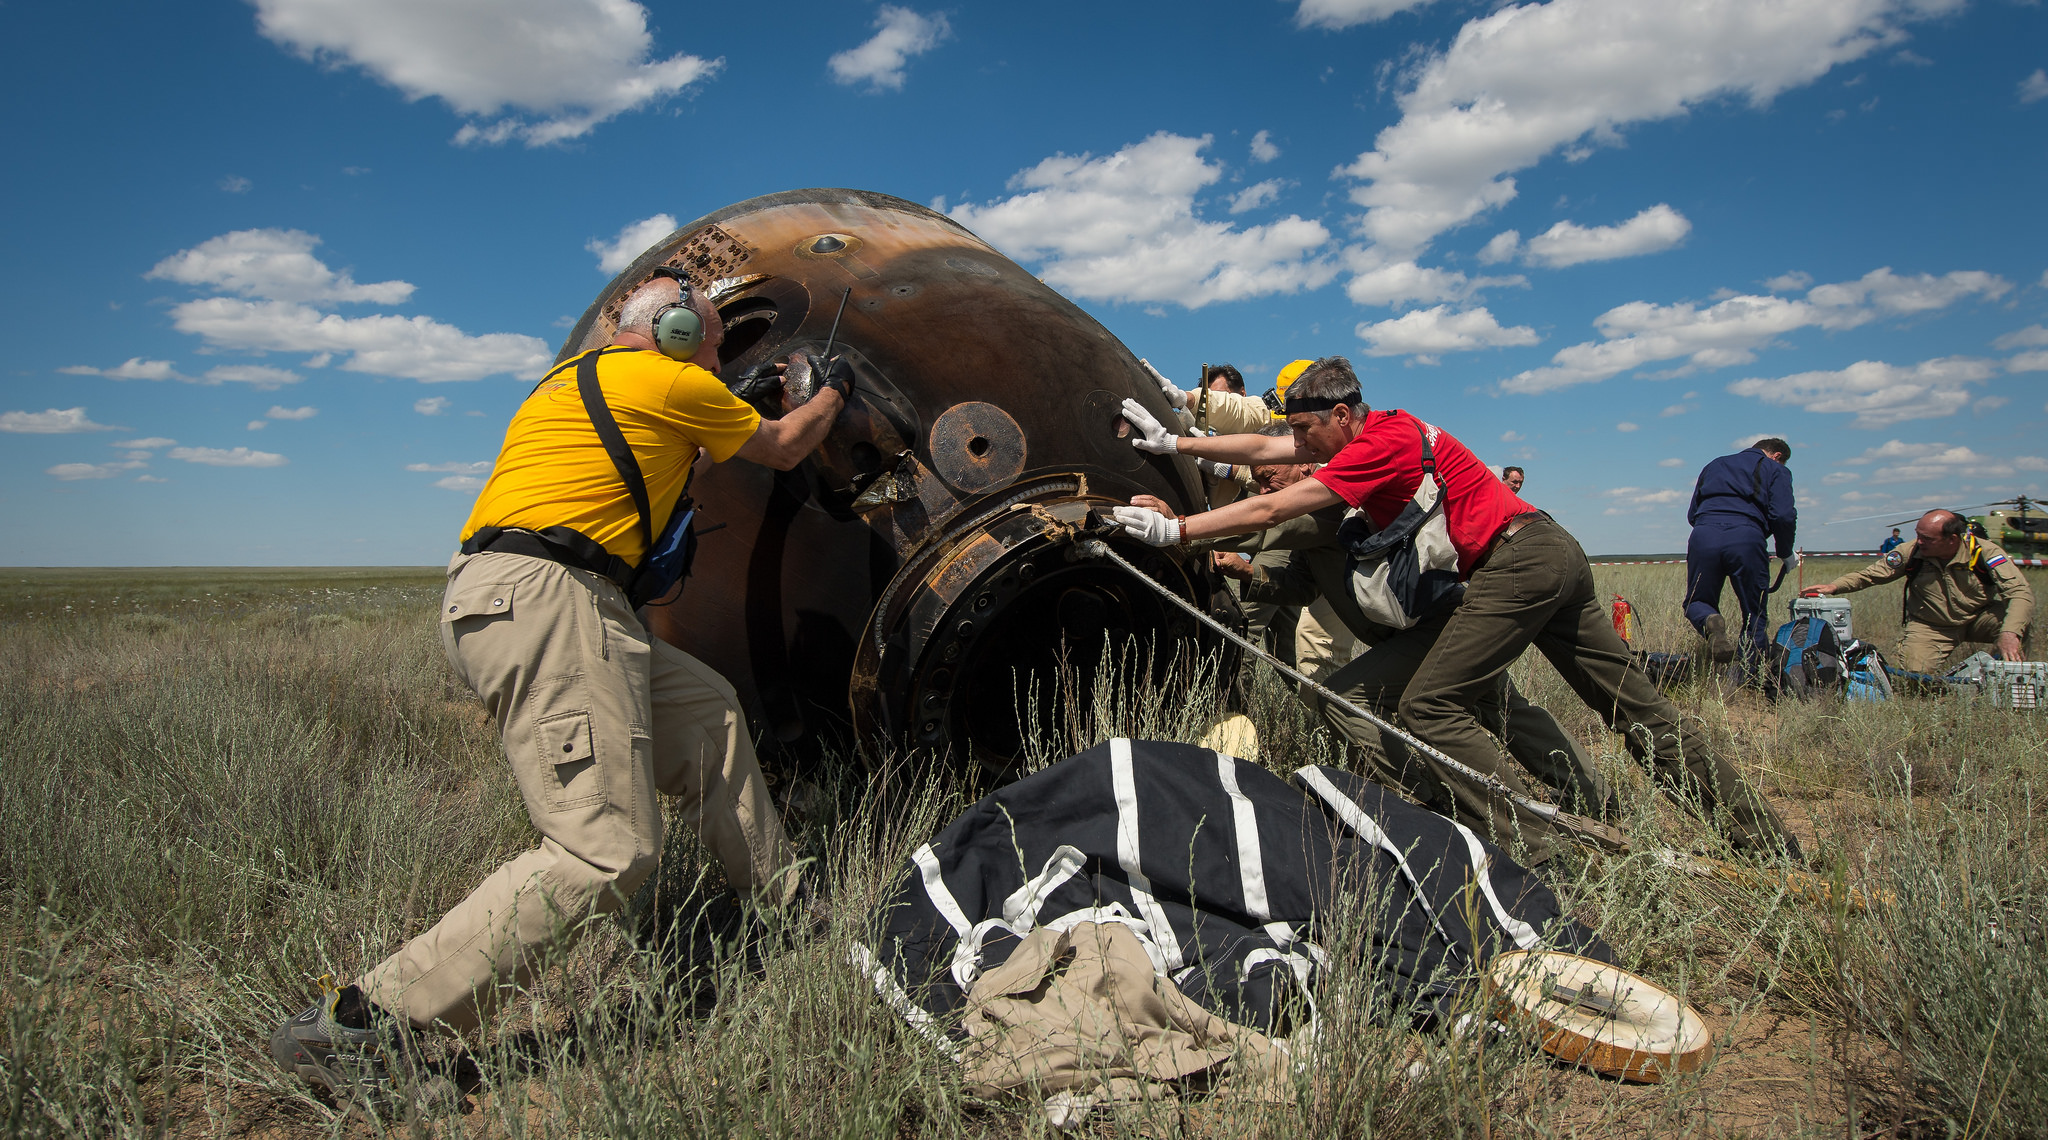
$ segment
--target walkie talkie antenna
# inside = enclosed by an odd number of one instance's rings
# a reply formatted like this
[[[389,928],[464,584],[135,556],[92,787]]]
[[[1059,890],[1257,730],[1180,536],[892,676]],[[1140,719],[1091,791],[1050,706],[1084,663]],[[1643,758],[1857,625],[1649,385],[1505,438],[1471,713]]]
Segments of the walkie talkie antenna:
[[[824,349],[820,356],[821,360],[829,358],[832,347],[836,339],[836,332],[851,292],[852,287],[848,286],[843,293],[841,302],[838,308]]]

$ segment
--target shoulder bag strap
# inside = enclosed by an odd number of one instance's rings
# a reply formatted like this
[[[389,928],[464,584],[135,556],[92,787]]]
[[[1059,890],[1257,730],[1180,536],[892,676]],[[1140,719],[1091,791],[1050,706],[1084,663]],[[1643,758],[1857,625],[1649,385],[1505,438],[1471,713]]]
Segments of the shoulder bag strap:
[[[578,389],[586,410],[610,458],[633,498],[637,510],[645,550],[652,554],[654,545],[649,498],[644,478],[637,462],[603,396],[597,375],[596,363],[599,353],[593,352],[586,355],[577,362]]]

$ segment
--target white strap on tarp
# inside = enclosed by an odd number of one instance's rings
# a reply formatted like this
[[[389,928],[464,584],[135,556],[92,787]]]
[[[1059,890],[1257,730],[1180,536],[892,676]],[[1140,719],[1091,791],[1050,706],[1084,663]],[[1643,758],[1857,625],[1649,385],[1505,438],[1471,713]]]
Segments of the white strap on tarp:
[[[1149,879],[1142,873],[1140,837],[1131,741],[1127,738],[1115,738],[1110,741],[1114,795],[1118,814],[1117,841],[1118,862],[1126,875],[1135,906],[1148,924],[1161,953],[1162,973],[1178,969],[1184,964],[1183,951],[1165,912],[1151,892]]]
[[[1464,839],[1475,879],[1494,916],[1496,922],[1511,938],[1519,949],[1526,950],[1536,948],[1541,940],[1532,926],[1509,913],[1499,899],[1491,879],[1491,856],[1486,853],[1479,838],[1465,825],[1452,821],[1453,825]]]
[[[1236,775],[1237,760],[1228,754],[1215,752],[1219,781],[1231,801],[1234,835],[1238,856],[1243,895],[1247,913],[1261,923],[1268,936],[1284,949],[1296,939],[1293,929],[1287,922],[1273,922],[1259,837],[1255,807],[1239,786]]]
[[[855,969],[870,981],[879,997],[902,1017],[911,1028],[940,1050],[950,1060],[959,1061],[961,1046],[941,1030],[936,1019],[927,1011],[916,1005],[898,983],[894,975],[866,945],[856,941],[848,949],[848,959]]]
[[[1295,774],[1337,812],[1341,820],[1356,833],[1392,856],[1401,873],[1412,885],[1414,898],[1446,945],[1459,952],[1463,951],[1444,929],[1430,904],[1419,880],[1409,865],[1405,852],[1394,843],[1389,835],[1354,801],[1335,787],[1319,769],[1310,766]]]

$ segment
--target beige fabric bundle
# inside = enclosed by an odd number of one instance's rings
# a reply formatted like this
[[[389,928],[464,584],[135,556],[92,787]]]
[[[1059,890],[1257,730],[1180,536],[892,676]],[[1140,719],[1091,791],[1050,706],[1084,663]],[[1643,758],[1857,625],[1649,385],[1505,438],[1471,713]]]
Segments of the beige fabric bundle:
[[[964,1026],[972,1037],[962,1058],[969,1090],[980,1097],[1027,1091],[1073,1107],[1074,1099],[1056,1094],[1082,1092],[1092,1101],[1130,1102],[1169,1094],[1163,1084],[1202,1074],[1206,1087],[1272,1101],[1289,1096],[1287,1047],[1250,1028],[1224,1020],[1184,996],[1169,978],[1158,975],[1139,938],[1124,924],[1082,922],[1065,931],[1041,926],[1026,937],[1005,962],[975,981]]]

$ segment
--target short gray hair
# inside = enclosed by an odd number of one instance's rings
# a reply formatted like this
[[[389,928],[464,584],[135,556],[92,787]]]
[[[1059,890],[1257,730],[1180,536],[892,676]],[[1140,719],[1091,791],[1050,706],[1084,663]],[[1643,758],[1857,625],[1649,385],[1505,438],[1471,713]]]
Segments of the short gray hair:
[[[1361,386],[1350,362],[1342,355],[1316,359],[1288,388],[1287,398],[1309,398],[1348,401],[1354,416],[1362,416],[1371,410],[1360,397]],[[1311,412],[1321,422],[1328,422],[1331,410]]]
[[[669,288],[677,283],[666,277],[657,277],[643,284],[633,291],[621,308],[617,333],[635,333],[652,339],[653,334],[654,315],[675,301],[677,294]],[[691,306],[701,317],[705,317],[709,302],[703,290],[691,288]]]

